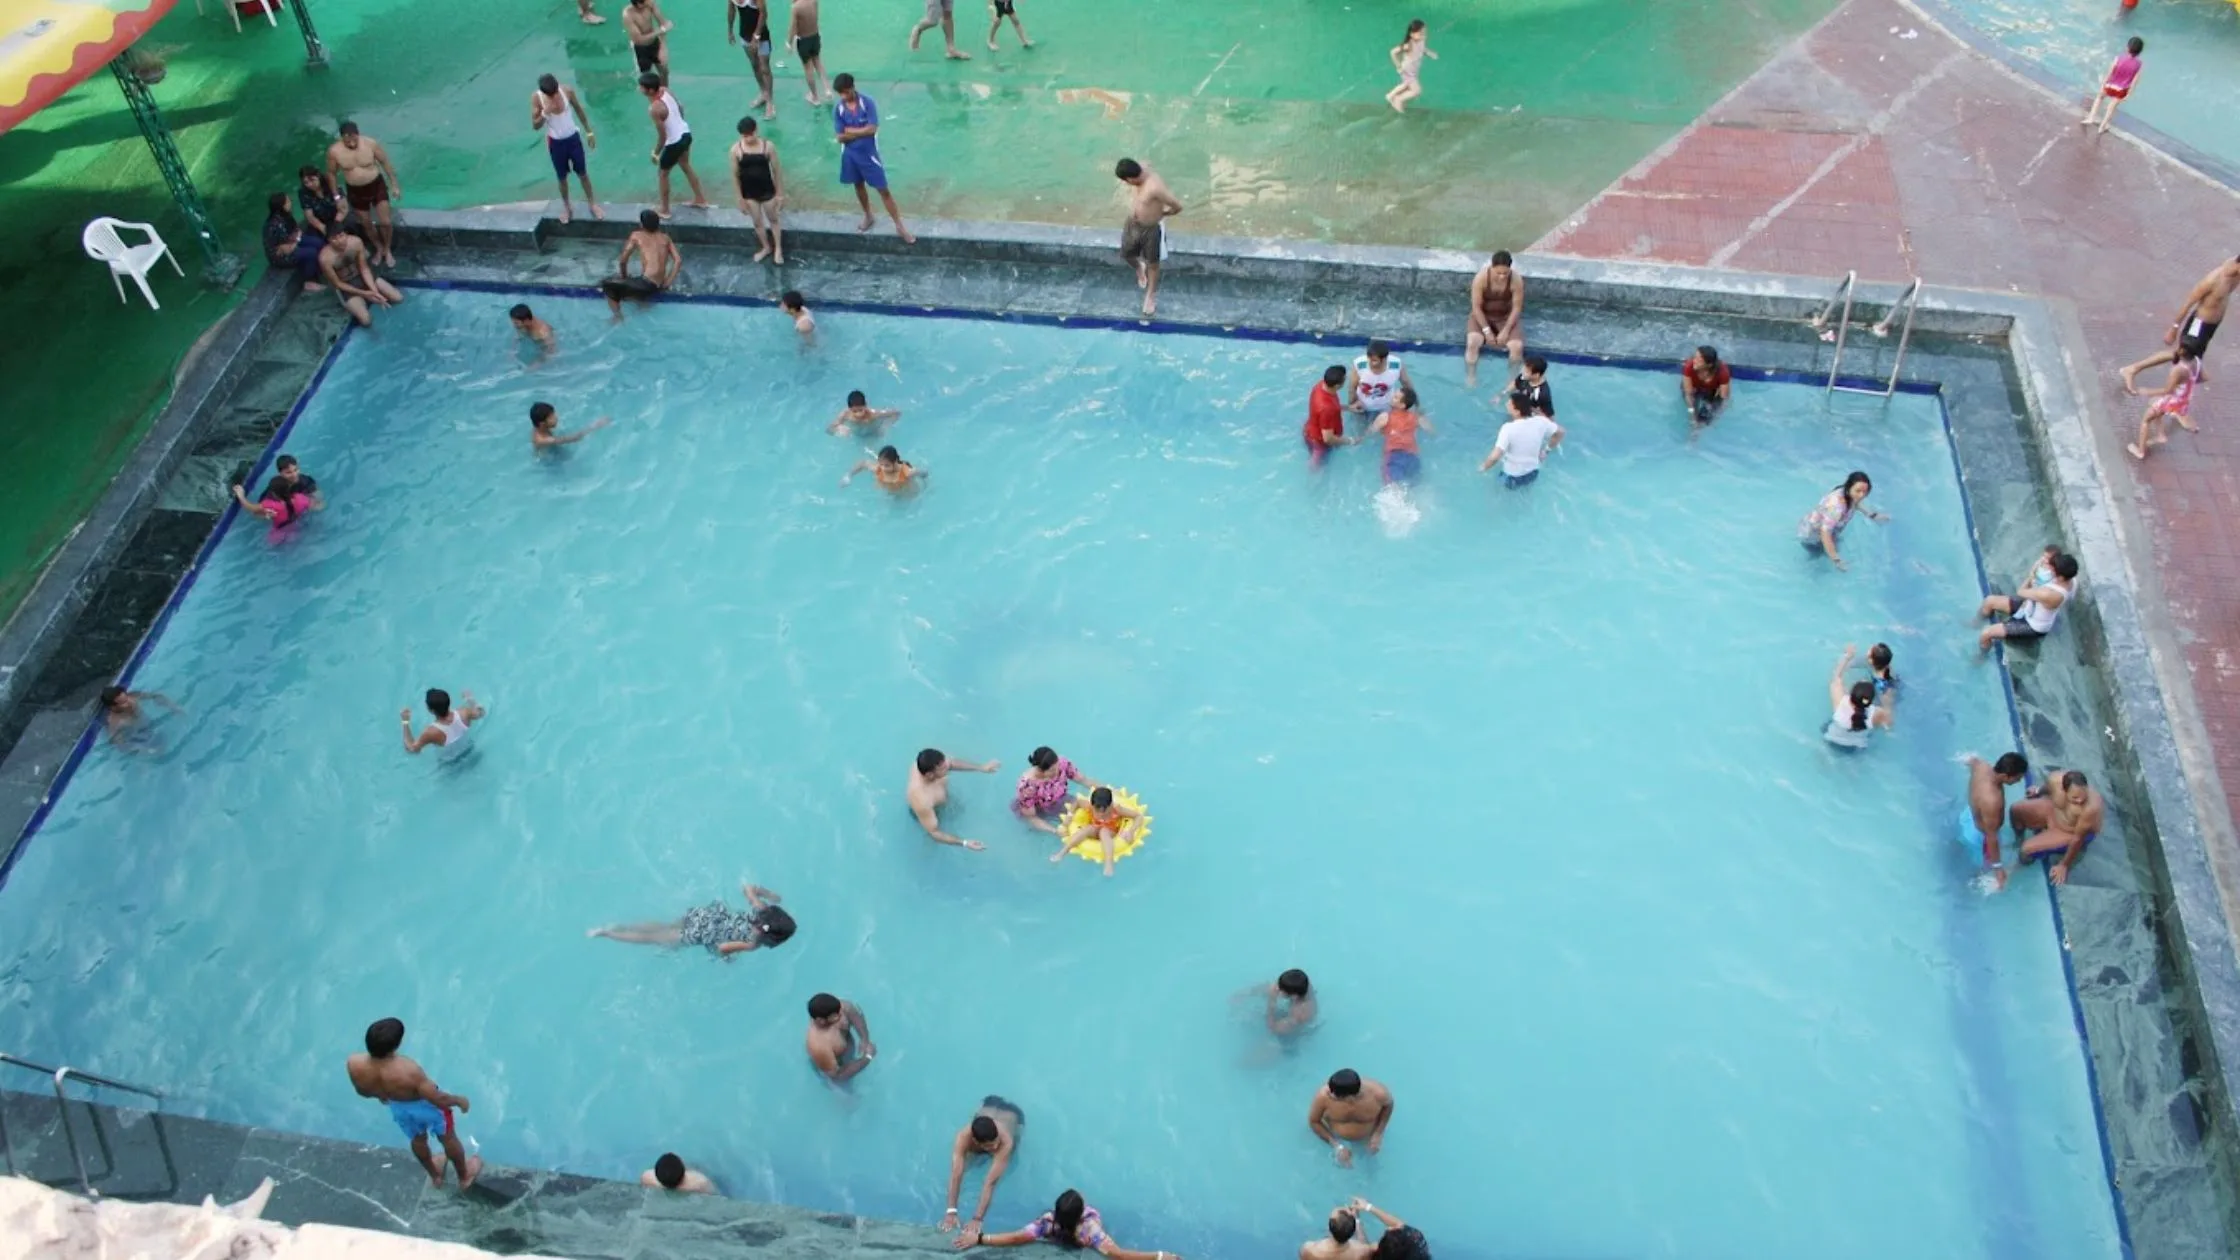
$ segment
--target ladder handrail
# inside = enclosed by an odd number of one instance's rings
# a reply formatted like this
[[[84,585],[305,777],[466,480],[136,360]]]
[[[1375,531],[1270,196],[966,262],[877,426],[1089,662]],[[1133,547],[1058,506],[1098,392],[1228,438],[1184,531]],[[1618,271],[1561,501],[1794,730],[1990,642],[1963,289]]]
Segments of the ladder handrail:
[[[1920,298],[1924,286],[1922,278],[1915,276],[1899,303],[1872,330],[1877,337],[1886,337],[1891,321],[1902,307],[1904,311],[1904,321],[1901,335],[1892,364],[1890,377],[1883,394],[1886,398],[1893,395],[1898,382]]]
[[[1835,348],[1828,378],[1824,391],[1824,396],[1834,390],[1852,316],[1857,274],[1855,269],[1847,272],[1841,281],[1837,293],[1833,295],[1814,318],[1811,325],[1817,329],[1824,329],[1829,315],[1840,300],[1842,311],[1835,338]]]
[[[1877,338],[1886,337],[1893,321],[1903,314],[1901,337],[1885,385],[1879,389],[1838,385],[1840,370],[1853,310],[1857,274],[1856,270],[1846,273],[1837,291],[1809,323],[1816,329],[1824,329],[1829,315],[1841,301],[1843,312],[1834,337],[1835,347],[1823,395],[1839,392],[1878,395],[1886,399],[1893,396],[1902,374],[1902,366],[1924,286],[1923,278],[1915,276],[1899,299],[1869,331]]]
[[[58,1115],[82,1192],[89,1197],[99,1197],[99,1191],[93,1187],[69,1115],[66,1083],[73,1079],[98,1087],[121,1090],[154,1100],[156,1106],[148,1110],[158,1147],[173,1190],[178,1183],[176,1166],[161,1124],[161,1112],[164,1096],[160,1091],[73,1068],[69,1066],[53,1067],[0,1052],[0,1064],[22,1068],[50,1077],[57,1102]],[[0,1118],[0,1153],[4,1153],[8,1172],[15,1176],[17,1167],[12,1139],[5,1127],[4,1118]],[[96,1114],[94,1121],[94,1140],[113,1171],[116,1163]]]

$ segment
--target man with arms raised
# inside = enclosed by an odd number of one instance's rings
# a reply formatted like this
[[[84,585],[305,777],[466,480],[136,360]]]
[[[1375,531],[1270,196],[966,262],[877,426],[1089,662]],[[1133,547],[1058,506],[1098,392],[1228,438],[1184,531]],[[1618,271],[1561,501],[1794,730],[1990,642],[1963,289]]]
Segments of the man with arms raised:
[[[1363,1078],[1349,1067],[1331,1075],[1310,1106],[1309,1125],[1318,1138],[1333,1148],[1335,1161],[1342,1167],[1352,1167],[1351,1142],[1365,1142],[1370,1154],[1380,1152],[1382,1137],[1394,1110],[1394,1100],[1388,1088],[1378,1081]]]
[[[915,759],[906,790],[906,798],[913,815],[930,837],[938,842],[977,851],[986,848],[982,843],[957,837],[946,832],[939,826],[938,810],[948,803],[948,776],[952,769],[993,774],[998,768],[999,762],[976,763],[951,759],[941,751],[929,748],[921,751]]]
[[[384,147],[377,140],[362,136],[356,122],[344,121],[338,127],[339,138],[326,150],[328,179],[339,182],[369,241],[373,244],[373,264],[385,266],[394,265],[391,199],[402,195],[401,182]]]
[[[469,1157],[456,1136],[451,1111],[471,1111],[468,1098],[443,1092],[414,1060],[397,1054],[406,1031],[402,1021],[392,1017],[373,1022],[365,1032],[366,1053],[349,1055],[345,1068],[357,1094],[383,1102],[396,1122],[410,1140],[410,1148],[437,1188],[444,1186],[446,1162],[432,1154],[428,1137],[436,1135],[450,1164],[457,1169],[461,1191],[472,1185],[482,1167],[479,1157]]]
[[[2021,853],[2025,860],[2056,852],[2061,855],[2052,862],[2050,876],[2055,885],[2066,884],[2072,867],[2105,824],[2105,803],[2100,793],[2090,786],[2083,771],[2048,769],[2050,788],[2043,786],[2030,790],[2026,799],[2014,803],[2008,815],[2018,834],[2026,830],[2041,832],[2022,843]]]
[[[989,1165],[973,1216],[964,1224],[956,1245],[960,1249],[970,1248],[979,1238],[995,1187],[1009,1167],[1023,1123],[1023,1114],[1018,1107],[999,1096],[988,1095],[968,1125],[957,1133],[952,1145],[952,1156],[946,1208],[939,1227],[944,1232],[959,1228],[958,1199],[967,1163],[976,1153],[989,1156]]]

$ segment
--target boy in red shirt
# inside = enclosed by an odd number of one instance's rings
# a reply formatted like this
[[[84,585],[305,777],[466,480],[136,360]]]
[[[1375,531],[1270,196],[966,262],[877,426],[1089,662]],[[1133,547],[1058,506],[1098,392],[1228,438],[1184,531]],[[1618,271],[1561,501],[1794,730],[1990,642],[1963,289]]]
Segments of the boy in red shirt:
[[[1346,381],[1347,369],[1340,364],[1327,368],[1321,380],[1311,391],[1308,417],[1302,431],[1312,467],[1320,467],[1332,446],[1359,441],[1344,435],[1342,403],[1335,390]]]
[[[1693,356],[1683,363],[1682,394],[1693,423],[1697,425],[1709,425],[1731,396],[1731,371],[1720,360],[1715,347],[1700,345]]]

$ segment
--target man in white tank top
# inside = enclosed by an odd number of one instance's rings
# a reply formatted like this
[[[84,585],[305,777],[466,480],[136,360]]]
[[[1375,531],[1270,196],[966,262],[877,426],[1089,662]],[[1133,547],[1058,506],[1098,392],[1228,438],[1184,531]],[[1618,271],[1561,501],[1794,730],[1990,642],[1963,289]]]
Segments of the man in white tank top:
[[[1979,649],[1986,652],[1999,640],[2024,641],[2039,639],[2053,630],[2069,598],[2074,594],[2079,571],[2077,559],[2067,554],[2055,554],[2047,565],[2050,575],[2035,567],[2014,596],[1993,593],[1980,605],[1978,617],[1996,619],[1979,634]]]
[[[1351,412],[1376,416],[1391,410],[1402,388],[1414,388],[1401,361],[1391,354],[1389,344],[1380,339],[1369,342],[1365,354],[1354,361],[1348,385],[1347,408]]]
[[[433,687],[426,692],[424,699],[434,721],[415,737],[409,705],[400,711],[404,751],[415,756],[424,748],[436,746],[447,760],[464,753],[470,739],[470,727],[485,715],[485,709],[476,703],[470,691],[462,692],[464,706],[455,709],[448,691]]]
[[[671,215],[670,170],[681,166],[691,188],[693,199],[688,205],[695,208],[711,208],[689,159],[692,133],[679,104],[658,75],[648,71],[639,77],[641,92],[649,102],[648,116],[652,123],[656,139],[651,158],[658,166],[659,205],[656,212],[665,219]]]

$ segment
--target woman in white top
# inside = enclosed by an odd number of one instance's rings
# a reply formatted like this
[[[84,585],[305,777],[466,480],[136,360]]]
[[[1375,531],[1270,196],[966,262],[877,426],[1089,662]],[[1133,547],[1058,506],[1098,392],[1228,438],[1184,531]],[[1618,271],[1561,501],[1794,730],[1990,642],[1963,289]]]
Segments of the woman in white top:
[[[1873,681],[1863,681],[1846,686],[1846,676],[1855,659],[1855,645],[1847,645],[1829,680],[1828,695],[1833,714],[1824,732],[1824,739],[1837,747],[1854,750],[1865,749],[1873,729],[1892,729],[1893,717],[1887,699],[1878,704],[1878,691]]]
[[[1987,653],[1997,640],[2024,641],[2039,639],[2053,630],[2069,597],[2073,595],[2080,567],[2074,556],[2058,553],[2040,561],[2015,595],[1993,593],[1985,599],[1979,609],[1979,618],[1997,618],[1979,633],[1979,649]]]
[[[446,759],[463,754],[469,742],[471,725],[484,717],[485,711],[473,698],[471,691],[462,692],[464,705],[455,710],[448,691],[433,687],[425,693],[424,701],[435,721],[417,735],[413,735],[411,712],[409,705],[400,711],[404,751],[415,755],[428,746],[438,747]]]

